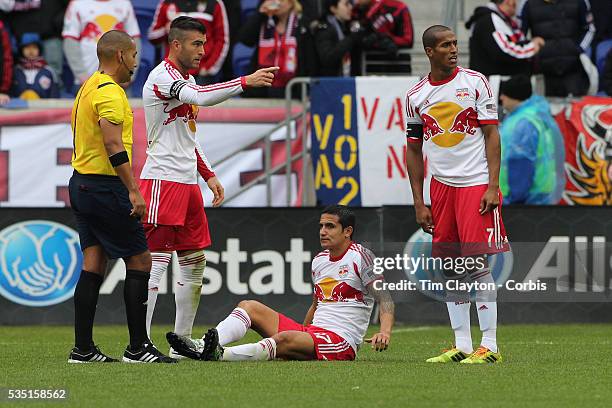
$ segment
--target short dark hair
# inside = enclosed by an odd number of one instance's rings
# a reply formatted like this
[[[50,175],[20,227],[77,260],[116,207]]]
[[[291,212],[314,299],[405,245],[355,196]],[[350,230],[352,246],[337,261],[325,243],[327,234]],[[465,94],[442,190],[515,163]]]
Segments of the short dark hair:
[[[423,33],[422,37],[423,47],[425,48],[429,47],[434,48],[436,44],[436,34],[441,32],[452,31],[449,27],[442,25],[433,25],[426,29]]]
[[[332,6],[337,7],[340,0],[324,0],[323,5],[323,16],[330,15],[331,15],[331,13],[330,9]]]
[[[341,225],[343,229],[349,227],[349,226],[353,228],[353,232],[350,237],[352,239],[353,234],[355,230],[356,220],[355,214],[349,207],[342,205],[329,205],[322,210],[321,215],[326,214],[334,215],[338,216]]]
[[[171,24],[168,36],[168,42],[174,41],[175,39],[181,41],[184,37],[184,32],[189,31],[196,31],[202,34],[206,35],[206,29],[203,23],[196,19],[192,17],[186,16],[180,16],[173,20]]]

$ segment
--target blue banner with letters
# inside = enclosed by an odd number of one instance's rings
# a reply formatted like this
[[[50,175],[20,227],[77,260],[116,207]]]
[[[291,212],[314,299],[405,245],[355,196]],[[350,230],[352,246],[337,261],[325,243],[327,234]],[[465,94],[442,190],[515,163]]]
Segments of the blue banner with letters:
[[[314,81],[311,88],[312,147],[313,166],[315,174],[315,185],[318,203],[322,205],[334,204],[338,203],[351,206],[362,206],[360,186],[360,165],[358,149],[358,135],[356,99],[356,87],[354,78],[322,78]]]

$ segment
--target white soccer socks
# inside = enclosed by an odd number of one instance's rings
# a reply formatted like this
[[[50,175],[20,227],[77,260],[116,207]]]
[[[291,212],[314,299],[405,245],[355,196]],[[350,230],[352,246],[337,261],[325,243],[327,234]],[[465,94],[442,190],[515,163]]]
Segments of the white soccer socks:
[[[159,252],[151,252],[152,260],[152,266],[150,274],[150,278],[148,284],[148,298],[147,303],[146,326],[147,334],[150,339],[151,333],[151,323],[158,295],[159,285],[168,268],[169,263],[171,259],[171,253]]]
[[[467,354],[473,353],[472,341],[470,327],[470,310],[471,302],[446,302],[450,320],[451,326],[454,332],[455,338],[455,347]]]
[[[251,325],[251,321],[247,312],[243,309],[237,307],[222,321],[218,324],[216,328],[219,338],[219,344],[223,346],[243,338],[247,331]]]
[[[226,361],[258,361],[273,360],[276,356],[276,341],[272,338],[265,338],[258,342],[225,348],[221,360]]]
[[[475,275],[472,280],[485,284],[492,289],[488,290],[477,291],[476,300],[476,304],[480,328],[482,335],[481,345],[493,352],[498,353],[496,336],[497,320],[497,309],[495,283],[491,274],[487,269],[481,273]]]
[[[206,263],[206,260],[203,249],[188,255],[178,257],[180,273],[175,288],[175,296],[176,312],[174,332],[182,336],[191,337],[193,325],[197,310],[200,302],[202,285],[202,280]]]

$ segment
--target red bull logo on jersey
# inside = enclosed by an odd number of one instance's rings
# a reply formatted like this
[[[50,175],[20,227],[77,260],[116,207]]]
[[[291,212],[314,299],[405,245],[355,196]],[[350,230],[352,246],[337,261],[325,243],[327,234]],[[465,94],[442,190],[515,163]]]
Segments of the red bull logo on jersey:
[[[478,126],[477,116],[477,112],[471,107],[463,110],[456,115],[453,124],[450,129],[450,132],[466,133],[472,135],[474,135]]]
[[[92,39],[96,41],[106,32],[114,29],[122,31],[126,31],[123,23],[117,20],[116,16],[105,14],[97,16],[94,20],[87,23],[80,34],[81,38],[87,38]]]
[[[426,113],[420,113],[423,123],[423,135],[424,141],[431,139],[433,143],[441,147],[451,147],[460,143],[468,135],[474,135],[479,127],[476,110],[472,107],[464,108],[457,104],[452,102],[442,102],[434,105],[429,108]]]
[[[315,297],[316,295],[318,301],[325,302],[345,302],[350,300],[354,300],[364,302],[363,293],[357,289],[354,288],[345,282],[342,282],[332,278],[325,278],[314,285]]]
[[[340,266],[339,272],[339,276],[342,278],[346,277],[348,274],[349,270],[349,266],[345,264],[345,265]]]
[[[162,124],[167,125],[173,122],[179,118],[185,123],[192,121],[195,123],[196,114],[190,104],[182,104],[168,110],[169,104],[165,102],[164,107],[164,112],[170,116]]]
[[[436,135],[444,133],[444,129],[442,129],[435,118],[425,113],[424,112],[421,116],[423,123],[423,137],[425,141],[426,141],[436,136]]]

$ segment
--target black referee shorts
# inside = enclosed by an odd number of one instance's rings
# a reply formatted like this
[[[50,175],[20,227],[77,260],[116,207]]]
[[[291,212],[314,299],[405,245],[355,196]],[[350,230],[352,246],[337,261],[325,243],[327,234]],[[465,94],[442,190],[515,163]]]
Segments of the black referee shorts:
[[[127,189],[118,177],[113,176],[81,174],[75,171],[69,182],[69,192],[72,209],[75,216],[82,249],[95,245],[101,245],[110,259],[124,258],[136,255],[148,250],[147,243],[143,227],[140,221],[130,215],[132,207]]]

